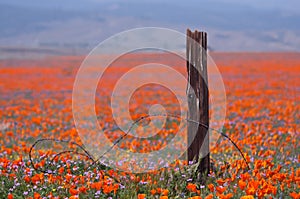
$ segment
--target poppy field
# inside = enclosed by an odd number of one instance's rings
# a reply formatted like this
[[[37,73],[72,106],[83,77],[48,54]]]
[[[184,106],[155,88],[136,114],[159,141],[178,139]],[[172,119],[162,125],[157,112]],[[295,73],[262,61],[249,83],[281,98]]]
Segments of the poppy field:
[[[0,198],[31,198],[35,199],[48,198],[131,198],[146,199],[187,198],[193,199],[206,198],[240,198],[244,199],[259,198],[287,198],[300,199],[300,96],[300,53],[211,53],[223,78],[226,91],[226,118],[222,132],[231,138],[245,156],[246,163],[239,152],[229,140],[221,136],[216,145],[210,146],[211,168],[205,183],[200,183],[194,168],[183,159],[179,158],[167,166],[147,173],[132,173],[112,168],[93,159],[80,146],[84,146],[75,126],[72,111],[72,96],[73,84],[80,65],[84,58],[80,56],[49,57],[38,59],[14,59],[0,60]],[[172,60],[165,56],[149,54],[143,56],[133,55],[116,62],[106,71],[98,86],[95,101],[95,108],[99,125],[105,127],[105,136],[113,143],[118,140],[116,147],[135,153],[146,153],[159,150],[171,142],[178,129],[178,118],[171,118],[159,132],[146,131],[152,136],[150,141],[145,138],[137,139],[132,135],[124,136],[124,132],[117,128],[110,107],[110,97],[117,80],[133,66],[145,63],[153,58],[174,68],[186,77],[186,69],[184,60]],[[137,120],[147,114],[150,105],[161,104],[168,113],[175,115],[179,113],[176,96],[167,88],[157,85],[146,85],[136,89],[129,102],[129,112],[132,119]],[[139,123],[135,133],[140,136],[145,133],[143,126],[150,122],[146,119]],[[124,162],[123,167],[135,167],[129,162]],[[38,139],[45,139],[37,143]]]

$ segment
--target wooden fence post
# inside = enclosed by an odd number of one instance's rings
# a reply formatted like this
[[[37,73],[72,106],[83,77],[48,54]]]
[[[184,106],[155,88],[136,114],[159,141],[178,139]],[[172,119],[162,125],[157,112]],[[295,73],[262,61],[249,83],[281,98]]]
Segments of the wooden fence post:
[[[198,122],[207,126],[207,127],[192,122],[188,122],[188,142],[189,146],[188,151],[188,161],[198,162],[199,155],[201,158],[197,171],[202,175],[209,172],[210,168],[209,141],[209,134],[208,130],[209,122],[209,95],[207,81],[208,83],[207,72],[207,33],[197,31],[193,32],[188,29],[187,32],[187,43],[186,47],[187,65],[188,79],[189,85],[187,86],[188,108],[189,106],[188,115],[188,119]],[[202,153],[200,154],[200,148]]]

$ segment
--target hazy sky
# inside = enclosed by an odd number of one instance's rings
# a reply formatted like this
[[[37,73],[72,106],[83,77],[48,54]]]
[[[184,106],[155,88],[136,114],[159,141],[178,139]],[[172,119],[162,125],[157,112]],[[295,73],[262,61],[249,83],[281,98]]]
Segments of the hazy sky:
[[[218,0],[224,2],[229,2],[234,3],[247,5],[252,6],[256,8],[272,9],[276,9],[284,11],[289,11],[295,12],[299,14],[300,2],[299,0]]]
[[[204,4],[210,1],[216,2],[216,7],[218,2],[227,3],[231,3],[250,6],[261,9],[275,9],[283,11],[294,12],[299,14],[300,6],[300,0],[190,0],[186,1],[180,0],[167,0],[169,1],[163,0],[78,0],[25,0],[27,1],[19,0],[0,0],[0,3],[3,3],[17,5],[39,6],[46,7],[50,6],[54,7],[71,8],[77,6],[73,4],[81,5],[81,7],[85,5],[86,6],[89,4],[96,3],[129,2],[157,2],[169,4],[188,5],[193,3],[196,4]]]

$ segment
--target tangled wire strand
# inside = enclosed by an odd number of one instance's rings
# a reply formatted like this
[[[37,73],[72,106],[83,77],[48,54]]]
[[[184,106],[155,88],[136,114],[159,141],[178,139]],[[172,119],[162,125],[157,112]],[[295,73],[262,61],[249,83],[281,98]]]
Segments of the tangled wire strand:
[[[35,166],[32,156],[32,152],[36,145],[41,142],[50,141],[58,143],[66,143],[70,144],[75,145],[81,149],[84,153],[80,153],[76,151],[72,150],[69,150],[63,151],[54,155],[50,161],[52,164],[56,158],[62,155],[67,153],[71,153],[87,157],[88,159],[92,161],[92,164],[84,170],[86,171],[92,166],[96,165],[100,160],[102,158],[108,153],[128,135],[132,130],[134,126],[135,125],[143,120],[153,117],[169,117],[173,118],[186,120],[188,122],[194,123],[200,125],[209,130],[215,131],[225,138],[230,141],[239,152],[247,166],[248,170],[250,171],[251,169],[248,162],[240,149],[237,145],[229,136],[222,132],[216,129],[212,128],[205,124],[190,119],[184,118],[181,117],[181,116],[169,114],[156,114],[152,115],[146,115],[141,117],[134,121],[126,132],[113,143],[111,147],[96,159],[94,159],[90,153],[81,145],[75,142],[71,141],[63,140],[48,138],[44,138],[36,140],[31,147],[29,151],[29,159],[32,166],[35,171],[49,174],[53,171],[45,169],[43,170]]]

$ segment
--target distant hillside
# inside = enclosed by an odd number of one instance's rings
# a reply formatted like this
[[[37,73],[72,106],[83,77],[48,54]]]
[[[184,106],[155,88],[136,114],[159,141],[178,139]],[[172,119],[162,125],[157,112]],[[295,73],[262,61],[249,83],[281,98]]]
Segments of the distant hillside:
[[[87,52],[100,42],[117,32],[137,27],[154,26],[172,28],[185,33],[185,28],[205,29],[209,34],[209,43],[212,50],[225,51],[300,51],[300,13],[281,10],[277,7],[267,8],[265,4],[261,8],[248,6],[230,1],[218,1],[214,0],[189,3],[183,3],[179,1],[125,1],[75,0],[57,0],[45,1],[29,0],[25,1],[9,0],[0,0],[0,46],[67,49],[71,52],[79,49]]]

